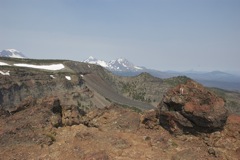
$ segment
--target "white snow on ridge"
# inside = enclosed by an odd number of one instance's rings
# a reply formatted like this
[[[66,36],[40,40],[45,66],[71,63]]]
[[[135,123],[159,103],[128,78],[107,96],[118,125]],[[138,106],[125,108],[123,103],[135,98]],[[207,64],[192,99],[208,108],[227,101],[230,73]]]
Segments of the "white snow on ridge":
[[[71,80],[71,77],[69,76],[65,76],[65,77],[67,80]]]
[[[86,63],[99,65],[103,67],[108,67],[108,66],[107,62],[103,61],[104,60],[99,60],[91,56],[89,58],[83,61],[84,62]]]
[[[127,68],[129,67],[125,64],[123,63],[122,63],[123,66]]]
[[[44,65],[39,65],[25,64],[14,64],[14,66],[25,67],[39,69],[51,70],[55,71],[56,70],[60,70],[64,68],[64,65],[62,64],[58,64]]]
[[[134,66],[135,69],[143,70],[142,69],[141,67]]]
[[[103,67],[107,67],[109,65],[104,61],[99,60],[98,62],[97,60],[97,64],[98,64]]]
[[[27,64],[23,64],[19,63],[21,64],[12,64],[15,66],[21,67],[25,67],[39,69],[51,70],[55,71],[56,70],[60,70],[66,67],[62,64],[57,64],[43,65],[39,65]],[[0,66],[12,66],[4,62],[0,62]]]
[[[9,64],[2,62],[0,62],[0,66],[11,66]]]
[[[50,75],[51,78],[55,79],[55,76],[54,75]]]
[[[120,58],[116,60],[120,63],[121,63],[125,60],[121,58]]]
[[[5,75],[11,76],[10,75],[10,71],[5,72],[1,71],[0,70],[0,74]]]
[[[90,61],[87,63],[99,65],[103,67],[107,67],[109,65],[104,61],[99,60],[97,61]]]
[[[18,50],[14,49],[6,49],[7,51],[14,52],[20,52]]]

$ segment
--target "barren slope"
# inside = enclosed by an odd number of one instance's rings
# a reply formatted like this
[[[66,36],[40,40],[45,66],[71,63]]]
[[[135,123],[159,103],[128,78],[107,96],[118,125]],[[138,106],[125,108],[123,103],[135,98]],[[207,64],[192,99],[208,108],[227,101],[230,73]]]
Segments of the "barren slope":
[[[135,107],[139,109],[144,110],[152,109],[155,108],[151,105],[150,104],[138,101],[135,101],[127,98],[119,94],[111,88],[110,84],[108,84],[99,76],[95,74],[86,74],[83,79],[85,80],[88,87],[94,90],[103,96],[111,101],[119,104],[124,105]]]

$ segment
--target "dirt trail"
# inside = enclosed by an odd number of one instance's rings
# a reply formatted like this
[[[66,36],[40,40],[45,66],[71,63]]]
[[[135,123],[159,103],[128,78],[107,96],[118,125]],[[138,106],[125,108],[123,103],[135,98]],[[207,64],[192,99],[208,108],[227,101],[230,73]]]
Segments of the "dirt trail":
[[[119,94],[111,88],[109,84],[102,79],[102,78],[95,74],[88,74],[84,76],[84,79],[89,87],[91,88],[106,98],[107,98],[116,103],[123,104],[121,105],[126,105],[130,106],[135,107],[142,110],[147,110],[155,108],[155,107],[147,103],[142,102],[138,101],[135,101],[127,98]]]

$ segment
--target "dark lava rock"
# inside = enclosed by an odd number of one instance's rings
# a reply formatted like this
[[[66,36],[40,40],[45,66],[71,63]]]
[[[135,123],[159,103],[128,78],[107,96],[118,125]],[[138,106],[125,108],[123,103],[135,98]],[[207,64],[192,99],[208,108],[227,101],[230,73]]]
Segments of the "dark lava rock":
[[[223,128],[227,119],[228,113],[224,106],[226,105],[223,99],[216,96],[216,95],[209,91],[201,85],[191,80],[190,80],[185,84],[181,84],[174,88],[168,91],[164,96],[162,101],[159,105],[160,115],[160,124],[166,129],[173,133],[180,134],[184,132],[186,133],[190,132],[193,133],[208,132],[212,132]]]

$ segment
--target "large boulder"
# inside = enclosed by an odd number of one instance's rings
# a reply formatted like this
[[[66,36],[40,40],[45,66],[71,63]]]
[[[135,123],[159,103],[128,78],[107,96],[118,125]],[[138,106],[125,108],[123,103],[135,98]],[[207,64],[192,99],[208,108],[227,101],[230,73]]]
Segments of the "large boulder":
[[[225,107],[225,103],[223,99],[217,96],[213,93],[209,91],[201,85],[194,81],[190,80],[185,84],[181,84],[174,88],[169,90],[164,96],[162,101],[158,107],[160,111],[160,124],[169,131],[173,133],[178,133],[189,132],[193,133],[208,132],[212,132],[217,130],[222,129],[227,119],[228,113]]]

